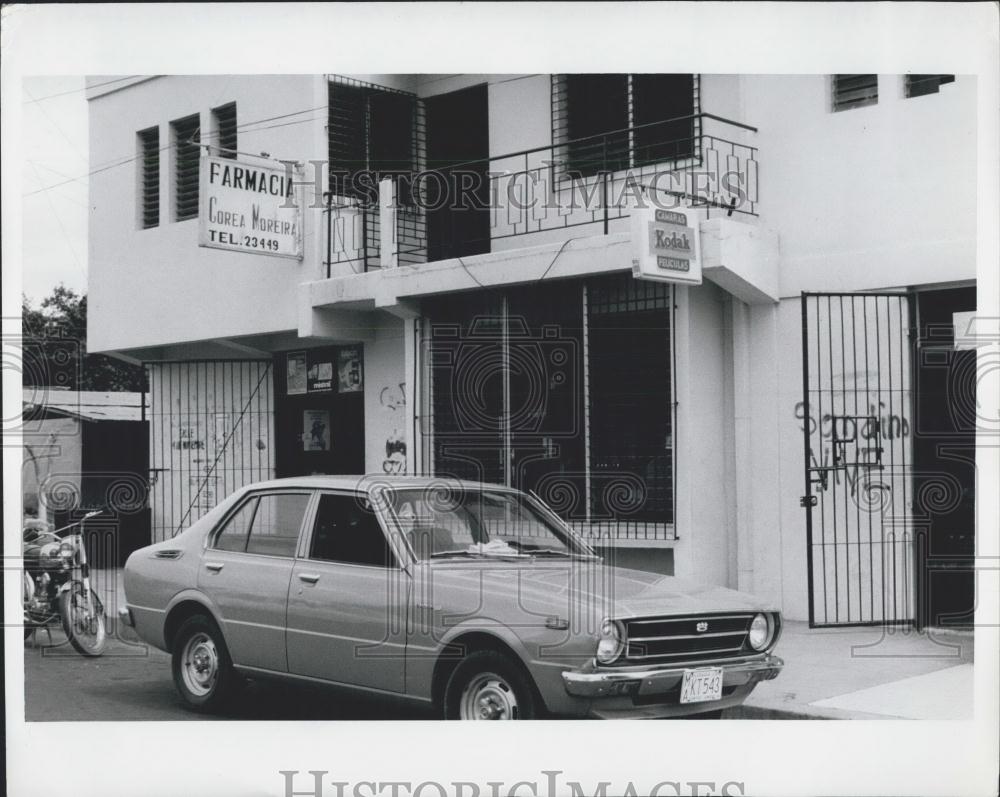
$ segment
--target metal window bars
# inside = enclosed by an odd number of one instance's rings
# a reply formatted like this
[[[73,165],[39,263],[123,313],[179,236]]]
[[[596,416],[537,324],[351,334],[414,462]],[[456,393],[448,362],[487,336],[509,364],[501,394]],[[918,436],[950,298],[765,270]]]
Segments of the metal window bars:
[[[141,158],[141,223],[143,228],[151,228],[159,225],[160,197],[160,161],[159,130],[157,126],[138,132]]]
[[[199,135],[200,123],[198,114],[171,123],[175,146],[175,221],[197,218],[199,210],[199,186],[200,152]]]
[[[486,240],[459,240],[463,231],[477,228],[461,224],[460,209],[450,214],[451,226],[441,225],[437,233],[448,239],[445,249],[460,253],[465,247],[487,252],[495,242],[518,238],[527,246],[545,242],[552,231],[597,226],[602,235],[625,230],[633,202],[644,196],[665,207],[680,205],[704,208],[706,215],[738,213],[750,217],[757,217],[760,190],[757,148],[752,142],[757,128],[710,114],[696,114],[613,131],[574,142],[580,149],[594,152],[600,167],[592,175],[571,171],[559,154],[567,143],[539,147],[449,167],[450,175],[470,174],[464,190],[475,192],[483,188],[476,180],[489,180],[489,225],[484,225]],[[345,201],[329,202],[326,268],[341,263],[361,264],[364,270],[381,263],[379,238],[372,235],[372,220],[378,216],[377,202]],[[428,260],[426,214],[423,205],[428,183],[440,177],[433,173],[418,173],[404,180],[398,178],[393,250],[397,263],[416,264]],[[693,155],[656,162],[636,161],[631,167],[616,171],[612,143],[625,134],[633,138],[637,133],[646,135],[646,153],[689,152]],[[682,127],[695,132],[680,139],[658,138],[657,133],[672,134]],[[460,190],[447,200],[461,204]]]

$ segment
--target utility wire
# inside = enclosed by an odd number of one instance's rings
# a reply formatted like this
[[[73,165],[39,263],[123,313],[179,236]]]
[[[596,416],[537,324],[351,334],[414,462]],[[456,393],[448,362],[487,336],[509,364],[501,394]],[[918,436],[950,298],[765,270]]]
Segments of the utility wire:
[[[85,285],[87,282],[87,272],[80,260],[53,202],[50,194],[46,193],[46,197],[54,218],[65,240],[67,246],[84,280]],[[28,162],[40,182],[41,178],[33,163]]]
[[[322,117],[316,117],[273,125],[248,129],[253,125],[257,125],[267,121],[271,121],[313,112],[328,107],[320,106],[315,108],[306,109],[277,116],[246,122],[237,126],[237,131],[253,133],[271,129],[316,121]],[[100,167],[96,168],[85,174],[23,194],[25,197],[46,191],[74,181],[85,179],[91,176],[138,160],[143,157],[145,153],[133,156],[122,156],[125,160],[117,160],[107,161]],[[158,152],[162,152],[170,148],[174,144],[169,144],[159,148]],[[187,143],[203,143],[191,141]]]
[[[131,75],[125,77],[119,78],[88,86],[84,86],[80,88],[52,94],[37,98],[33,98],[22,103],[26,105],[28,104],[39,103],[49,99],[65,96],[108,85],[143,76],[137,75]]]
[[[45,118],[70,146],[75,153],[87,164],[89,158],[79,149],[78,145],[62,128],[43,107],[39,106],[38,111],[42,113]],[[34,97],[26,87],[24,92],[30,97]]]

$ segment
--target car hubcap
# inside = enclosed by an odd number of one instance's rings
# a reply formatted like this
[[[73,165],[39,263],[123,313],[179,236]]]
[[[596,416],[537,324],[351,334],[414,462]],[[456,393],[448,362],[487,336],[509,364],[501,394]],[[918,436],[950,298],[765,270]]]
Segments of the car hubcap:
[[[205,633],[198,633],[191,637],[185,646],[182,658],[182,674],[185,685],[191,693],[197,696],[207,695],[213,689],[218,673],[218,655],[216,647],[211,638]]]
[[[487,673],[476,677],[467,686],[462,695],[460,710],[461,720],[506,720],[517,719],[518,710],[516,697],[511,687],[500,677],[492,673]]]

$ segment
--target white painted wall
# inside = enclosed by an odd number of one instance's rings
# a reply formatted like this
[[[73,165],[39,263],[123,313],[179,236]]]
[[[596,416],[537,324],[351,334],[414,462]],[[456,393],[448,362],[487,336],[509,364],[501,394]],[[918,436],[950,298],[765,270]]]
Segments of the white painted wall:
[[[89,286],[89,344],[92,352],[294,329],[296,285],[317,272],[322,232],[317,238],[320,212],[306,211],[304,221],[304,262],[197,247],[198,220],[172,221],[173,150],[167,148],[160,153],[160,226],[143,231],[138,223],[137,192],[140,176],[137,161],[93,174],[90,179]],[[278,158],[325,158],[326,84],[323,76],[171,76],[147,81],[90,99],[90,162],[93,167],[138,155],[137,131],[159,125],[161,149],[171,141],[169,122],[197,112],[202,116],[202,141],[211,130],[210,109],[235,100],[238,125],[319,107],[317,111],[259,124],[260,130],[238,130],[238,149],[254,153],[265,151]]]
[[[760,127],[761,193],[761,224],[777,231],[781,242],[781,296],[797,296],[801,290],[857,290],[975,279],[976,151],[975,78],[960,75],[937,94],[905,99],[902,75],[879,75],[879,103],[861,108],[831,112],[829,75],[805,76],[755,76],[742,79],[746,122]]]
[[[407,384],[404,358],[404,321],[379,311],[374,317],[378,320],[375,326],[374,340],[365,344],[365,394],[364,401],[365,423],[365,471],[370,473],[406,474],[406,454],[411,444],[407,430],[408,413],[412,412],[410,393],[411,386]],[[405,451],[399,451],[400,442],[407,447]]]
[[[679,313],[677,323],[686,327],[677,331],[677,399],[679,403],[676,440],[679,449],[676,466],[678,470],[677,523],[678,542],[674,551],[675,574],[693,577],[706,584],[725,585],[730,584],[729,559],[731,520],[727,509],[725,476],[726,462],[725,429],[734,422],[727,408],[725,382],[726,355],[723,292],[709,282],[701,286],[679,289],[679,304],[686,304],[686,310]]]

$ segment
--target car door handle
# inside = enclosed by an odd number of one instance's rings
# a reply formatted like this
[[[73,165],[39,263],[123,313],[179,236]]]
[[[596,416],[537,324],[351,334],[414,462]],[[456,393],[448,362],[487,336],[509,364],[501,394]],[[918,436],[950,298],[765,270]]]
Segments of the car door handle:
[[[300,573],[298,577],[302,581],[311,584],[317,583],[320,577],[318,574]]]
[[[205,565],[206,569],[215,573],[219,572],[223,569],[224,565],[221,563],[206,563]]]

